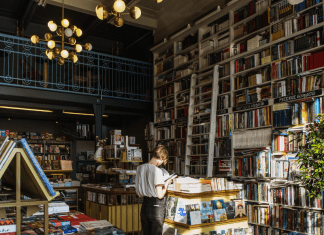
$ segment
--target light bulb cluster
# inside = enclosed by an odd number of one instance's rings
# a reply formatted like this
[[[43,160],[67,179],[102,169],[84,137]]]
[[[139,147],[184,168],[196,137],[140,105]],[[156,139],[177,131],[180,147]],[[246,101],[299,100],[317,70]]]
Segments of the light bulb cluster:
[[[90,51],[92,50],[92,46],[89,42],[84,45],[77,44],[74,35],[78,37],[82,37],[82,30],[74,25],[70,27],[70,22],[66,19],[62,19],[60,27],[55,23],[53,21],[49,21],[48,24],[50,31],[54,32],[58,35],[53,35],[50,33],[46,33],[44,37],[45,40],[41,40],[47,42],[47,46],[48,48],[45,53],[48,59],[52,60],[57,58],[60,65],[64,64],[66,59],[68,59],[75,64],[78,60],[77,53],[81,53],[83,49]],[[31,37],[31,43],[37,44],[40,40],[36,34]],[[66,44],[70,45],[75,47],[69,50],[65,49],[64,46]],[[57,41],[53,40],[54,37],[58,37],[61,38]],[[61,47],[58,47],[57,44],[61,44]]]
[[[131,8],[128,8],[123,0],[115,0],[114,4],[111,6],[107,7],[101,4],[96,7],[96,13],[97,17],[101,20],[103,20],[107,19],[109,15],[113,15],[115,16],[113,19],[113,23],[116,27],[120,27],[124,25],[124,20],[122,16],[124,14],[129,14],[133,19],[137,19],[140,18],[141,14],[141,10],[139,7],[135,6]],[[122,13],[127,9],[125,8],[129,9],[129,13]]]

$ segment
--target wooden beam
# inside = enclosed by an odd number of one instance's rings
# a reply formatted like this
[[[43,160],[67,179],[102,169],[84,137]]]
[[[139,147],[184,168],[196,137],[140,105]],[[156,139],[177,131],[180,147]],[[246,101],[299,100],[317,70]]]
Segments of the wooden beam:
[[[34,0],[28,0],[27,3],[23,9],[24,9],[22,13],[20,14],[21,16],[19,20],[18,21],[18,26],[21,30],[24,29],[24,31],[26,30],[28,26],[31,19],[35,13],[36,9],[38,5]]]

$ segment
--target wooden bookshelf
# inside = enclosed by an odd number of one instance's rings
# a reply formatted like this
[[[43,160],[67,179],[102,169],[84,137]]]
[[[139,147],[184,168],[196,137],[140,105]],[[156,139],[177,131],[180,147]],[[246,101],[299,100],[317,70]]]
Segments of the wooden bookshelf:
[[[216,197],[231,196],[235,196],[241,190],[228,190],[224,191],[217,191],[198,193],[193,193],[191,194],[179,192],[173,191],[169,191],[167,192],[167,196],[182,198],[190,199],[199,198],[207,198]]]
[[[44,173],[48,174],[59,173],[71,173],[74,171],[72,170],[44,170]]]

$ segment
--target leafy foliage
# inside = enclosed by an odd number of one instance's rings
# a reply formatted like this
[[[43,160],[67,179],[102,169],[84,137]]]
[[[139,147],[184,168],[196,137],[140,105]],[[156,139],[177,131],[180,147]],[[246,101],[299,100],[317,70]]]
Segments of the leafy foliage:
[[[317,117],[317,121],[307,126],[306,131],[306,139],[303,144],[300,148],[298,155],[299,160],[298,161],[300,166],[301,174],[298,178],[305,186],[309,193],[309,197],[321,198],[321,191],[324,187],[324,115],[320,113]]]

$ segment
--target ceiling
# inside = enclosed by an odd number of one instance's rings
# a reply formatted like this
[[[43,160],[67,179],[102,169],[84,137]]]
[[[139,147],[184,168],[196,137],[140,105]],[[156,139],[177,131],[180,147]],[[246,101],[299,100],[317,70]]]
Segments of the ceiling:
[[[65,18],[69,19],[70,23],[76,25],[83,30],[83,36],[77,40],[83,43],[89,42],[93,44],[93,50],[116,55],[118,46],[119,55],[134,59],[152,62],[152,55],[149,50],[153,45],[155,41],[165,37],[193,20],[193,16],[198,16],[203,14],[214,6],[221,5],[225,0],[164,0],[160,3],[157,3],[153,0],[124,0],[128,7],[139,6],[142,11],[142,16],[137,20],[132,19],[128,14],[123,16],[125,21],[124,26],[117,28],[106,20],[102,21],[97,18],[95,14],[95,7],[99,4],[103,4],[109,6],[113,4],[114,0],[65,0]],[[52,20],[58,23],[61,21],[62,9],[62,0],[0,0],[0,32],[10,34],[17,35],[17,25],[20,29],[19,36],[28,37],[35,34],[41,37],[49,31],[47,27],[47,22]],[[38,4],[42,3],[45,7]]]

